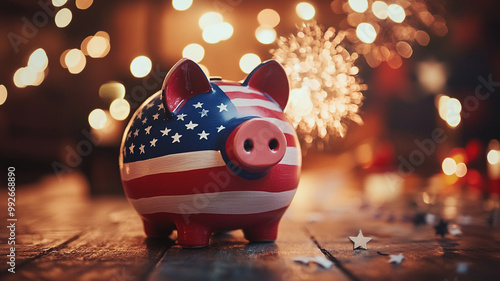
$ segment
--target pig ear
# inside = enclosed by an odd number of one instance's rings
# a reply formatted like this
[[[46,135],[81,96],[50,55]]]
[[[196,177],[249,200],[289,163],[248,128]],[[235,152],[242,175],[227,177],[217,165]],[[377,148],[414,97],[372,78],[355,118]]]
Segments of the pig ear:
[[[287,103],[289,96],[289,84],[287,76],[284,69],[280,63],[274,60],[268,60],[258,66],[250,73],[246,79],[243,84],[254,88],[269,95],[279,104],[282,109],[284,109]]]
[[[187,59],[182,59],[174,65],[168,73],[164,81],[162,88],[162,98],[165,108],[171,113],[178,109],[185,101],[194,96],[201,93],[205,93],[210,91],[211,87],[205,74],[197,64],[191,60]]]

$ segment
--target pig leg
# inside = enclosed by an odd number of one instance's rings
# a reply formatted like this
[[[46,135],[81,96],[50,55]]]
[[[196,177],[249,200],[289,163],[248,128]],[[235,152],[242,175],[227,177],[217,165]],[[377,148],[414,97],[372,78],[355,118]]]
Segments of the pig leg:
[[[158,226],[158,225],[144,219],[142,219],[145,233],[146,233],[147,237],[157,237],[157,238],[170,236],[170,235],[175,228],[175,225],[171,224],[164,225]]]
[[[210,237],[212,233],[211,229],[207,227],[192,221],[188,223],[182,222],[177,224],[178,239],[178,243],[181,247],[186,248],[199,248],[208,246]]]
[[[276,240],[279,222],[280,221],[275,221],[263,224],[259,224],[243,230],[245,238],[251,242],[271,242]]]

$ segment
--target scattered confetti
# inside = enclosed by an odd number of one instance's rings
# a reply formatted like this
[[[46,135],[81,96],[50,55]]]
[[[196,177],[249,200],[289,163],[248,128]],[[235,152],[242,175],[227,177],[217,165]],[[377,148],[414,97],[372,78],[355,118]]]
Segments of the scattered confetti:
[[[401,263],[404,258],[404,255],[403,257],[402,253],[397,254],[399,255],[390,255],[390,258],[388,262],[389,263],[401,264]]]
[[[453,235],[454,236],[462,236],[462,232],[459,226],[455,224],[451,225],[449,229],[449,233]]]
[[[357,236],[355,237],[349,237],[349,238],[353,243],[354,245],[353,250],[355,250],[359,248],[367,250],[367,242],[368,242],[373,238],[371,237],[364,237],[362,233],[361,229],[360,229]]]
[[[434,225],[435,232],[436,230],[436,235],[441,235],[441,236],[443,239],[448,232],[449,234],[448,227],[448,222],[446,222],[442,219],[441,218],[439,222],[435,227]]]
[[[294,261],[300,263],[306,264],[307,265],[312,262],[316,263],[322,267],[326,269],[332,268],[333,262],[327,259],[323,256],[318,256],[320,255],[312,257],[310,256],[301,256],[294,258]]]

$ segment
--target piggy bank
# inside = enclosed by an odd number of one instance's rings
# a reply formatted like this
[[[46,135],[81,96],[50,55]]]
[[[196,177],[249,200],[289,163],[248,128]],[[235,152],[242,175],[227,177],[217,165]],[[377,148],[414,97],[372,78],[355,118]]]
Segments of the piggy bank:
[[[122,140],[119,163],[123,187],[128,200],[142,218],[145,232],[148,237],[169,235],[175,229],[178,233],[178,244],[185,248],[208,246],[211,233],[241,229],[248,241],[272,241],[276,240],[279,221],[294,197],[300,176],[301,154],[298,140],[293,127],[283,112],[289,96],[289,86],[287,77],[282,66],[276,61],[267,61],[255,68],[242,83],[208,78],[196,63],[187,59],[182,59],[168,72],[161,90],[150,97],[138,108],[127,126]]]

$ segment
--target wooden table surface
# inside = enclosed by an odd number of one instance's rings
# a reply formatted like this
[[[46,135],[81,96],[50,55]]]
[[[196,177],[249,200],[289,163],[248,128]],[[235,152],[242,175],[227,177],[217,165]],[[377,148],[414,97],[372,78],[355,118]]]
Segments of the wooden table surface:
[[[10,247],[7,243],[8,231],[1,230],[0,248],[2,258],[0,280],[3,280],[292,280],[500,280],[500,232],[497,218],[490,219],[498,200],[484,201],[457,187],[442,188],[434,194],[435,181],[410,178],[398,178],[395,184],[393,174],[357,176],[340,168],[334,169],[321,163],[305,168],[297,195],[280,224],[278,239],[275,243],[248,244],[241,231],[213,235],[210,247],[199,249],[182,249],[176,243],[174,234],[162,240],[149,240],[145,238],[140,219],[123,196],[90,198],[84,178],[77,174],[69,175],[61,181],[52,176],[35,185],[18,188],[16,195],[16,274],[8,272],[9,265],[5,261]],[[441,217],[459,225],[463,236],[447,235],[443,238],[435,233],[434,226]],[[360,228],[365,236],[373,237],[366,250],[354,250],[347,236],[356,236]],[[300,256],[323,257],[335,262],[331,268],[326,269],[314,263],[308,265],[293,261]],[[429,213],[428,219],[434,219],[434,223],[416,225],[413,220],[418,212]],[[375,197],[370,189],[374,184],[384,195],[384,189],[395,188],[390,195]],[[389,256],[401,253],[406,257],[401,264],[389,263]],[[433,198],[433,202],[421,202],[424,193]],[[0,198],[1,202],[7,202],[5,190]],[[2,211],[2,220],[7,221],[6,212]]]

